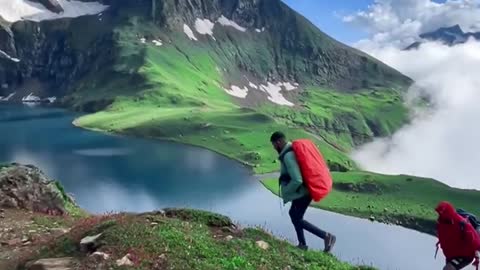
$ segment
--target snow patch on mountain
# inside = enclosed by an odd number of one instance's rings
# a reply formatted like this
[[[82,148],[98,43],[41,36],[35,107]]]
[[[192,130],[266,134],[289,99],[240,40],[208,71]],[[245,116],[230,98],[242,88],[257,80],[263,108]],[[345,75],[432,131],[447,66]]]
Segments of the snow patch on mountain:
[[[246,87],[241,88],[237,86],[233,85],[231,85],[230,89],[228,89],[224,88],[225,91],[230,95],[240,98],[246,98],[246,97],[248,94],[248,88]]]
[[[288,91],[296,89],[296,87],[292,89],[292,88],[287,86],[294,86],[287,82],[280,82],[276,84],[269,82],[268,81],[267,85],[260,85],[260,89],[265,92],[268,96],[268,100],[279,105],[290,106],[294,106],[294,103],[293,103],[289,101],[283,96],[281,92],[283,88]]]
[[[229,19],[222,15],[217,21],[222,25],[225,26],[229,26],[234,28],[242,32],[246,32],[246,28],[242,27],[235,22]]]
[[[198,40],[194,34],[191,28],[186,24],[184,24],[183,28],[184,32],[187,36],[189,39],[193,40],[198,41]]]
[[[249,87],[254,89],[258,90],[258,86],[254,84],[251,82],[249,82]]]
[[[213,36],[213,31],[215,24],[209,20],[207,19],[203,19],[197,18],[195,22],[195,30],[200,34],[205,35],[209,35],[213,37],[215,39]]]
[[[281,82],[276,85],[280,87],[283,86],[287,91],[291,91],[296,89],[297,87],[291,83],[289,82]]]
[[[152,43],[156,46],[162,46],[163,44],[164,43],[160,40],[152,40]]]
[[[32,102],[40,102],[41,100],[41,98],[37,96],[36,96],[32,93],[31,93],[27,96],[22,98],[22,102],[27,102],[25,103]]]
[[[22,20],[40,21],[47,20],[52,20],[62,18],[72,18],[87,15],[94,15],[102,12],[109,7],[98,2],[84,2],[73,0],[57,0],[64,10],[64,11],[57,14],[49,10],[39,3],[32,2],[25,0],[0,0],[0,16],[9,22],[14,22]]]
[[[0,97],[0,101],[8,101],[17,93],[15,92],[14,92],[10,94],[6,97]]]
[[[51,103],[52,103],[56,102],[57,98],[58,97],[53,96],[51,97],[47,97],[46,100],[47,100]]]
[[[0,51],[0,58],[2,57],[17,63],[20,62],[20,59],[12,57],[8,54],[5,52],[1,50]]]
[[[244,86],[243,88],[233,85],[228,89],[224,89],[227,93],[233,96],[240,98],[246,98],[250,90],[259,91],[266,93],[269,101],[276,104],[284,106],[294,106],[295,104],[286,99],[283,95],[281,91],[290,91],[294,90],[298,88],[298,84],[289,82],[281,82],[275,83],[269,82],[265,85],[263,84],[257,85],[249,81],[248,86]]]

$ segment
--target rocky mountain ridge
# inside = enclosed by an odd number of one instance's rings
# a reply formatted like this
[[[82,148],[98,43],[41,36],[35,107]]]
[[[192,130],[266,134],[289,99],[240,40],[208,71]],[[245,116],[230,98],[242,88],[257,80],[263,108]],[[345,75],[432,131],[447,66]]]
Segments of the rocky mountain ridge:
[[[462,44],[466,42],[471,39],[480,40],[480,32],[464,32],[459,25],[455,25],[450,27],[443,27],[431,32],[424,33],[419,36],[422,40],[440,42],[449,46],[454,46],[458,44]],[[418,41],[406,47],[406,50],[416,49],[424,42]]]
[[[233,1],[215,0],[162,1],[146,0],[131,1],[122,0],[118,1],[101,1],[109,7],[100,14],[38,21],[18,21],[11,24],[0,23],[0,50],[10,57],[0,57],[0,75],[1,95],[5,96],[13,92],[24,91],[19,97],[32,92],[42,97],[52,96],[71,97],[87,77],[102,73],[109,73],[108,78],[128,76],[134,82],[142,79],[136,70],[142,60],[142,55],[131,55],[128,69],[120,70],[110,67],[119,62],[121,51],[116,34],[119,27],[128,26],[135,17],[158,28],[165,40],[173,43],[180,42],[177,35],[184,35],[185,26],[195,30],[198,46],[208,46],[219,53],[220,62],[230,63],[223,75],[224,85],[239,84],[241,74],[248,76],[251,81],[266,82],[288,81],[306,85],[316,84],[350,91],[367,87],[406,85],[410,82],[408,78],[365,54],[337,42],[320,31],[312,24],[278,0],[237,0]],[[215,42],[198,32],[204,22],[207,27],[224,18],[224,24],[235,24],[246,31],[237,31],[237,35],[245,35],[246,39],[256,34],[261,35],[248,44],[239,44],[229,33]],[[57,0],[41,0],[42,4],[61,15],[61,6]],[[140,37],[146,33],[137,32]],[[259,59],[259,52],[264,56]]]

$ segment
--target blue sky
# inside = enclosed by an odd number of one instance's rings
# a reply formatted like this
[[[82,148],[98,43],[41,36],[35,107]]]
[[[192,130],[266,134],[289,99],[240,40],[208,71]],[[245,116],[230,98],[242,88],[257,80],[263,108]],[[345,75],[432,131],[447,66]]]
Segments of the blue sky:
[[[360,10],[366,10],[369,4],[373,4],[374,0],[281,0],[306,17],[320,28],[320,29],[336,39],[344,43],[351,44],[364,38],[368,37],[366,32],[361,29],[349,24],[343,22],[340,17],[354,13]],[[434,2],[441,3],[445,2],[445,0],[433,0]]]
[[[363,38],[367,37],[366,33],[352,25],[346,24],[341,20],[341,16],[350,14],[360,10],[366,9],[369,4],[373,3],[373,0],[282,0],[287,4],[294,9],[306,17],[320,28],[320,29],[336,39],[347,44],[351,44]]]

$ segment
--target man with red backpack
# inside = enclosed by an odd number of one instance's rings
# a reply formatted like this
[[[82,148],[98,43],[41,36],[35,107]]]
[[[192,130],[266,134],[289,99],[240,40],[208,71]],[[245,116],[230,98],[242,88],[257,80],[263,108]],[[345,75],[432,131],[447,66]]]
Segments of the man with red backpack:
[[[328,195],[332,187],[332,180],[328,168],[321,155],[314,143],[309,140],[298,140],[293,142],[288,142],[285,135],[281,132],[274,132],[270,139],[273,146],[279,154],[279,159],[281,162],[281,174],[279,179],[280,193],[284,203],[292,202],[289,212],[290,217],[295,229],[299,243],[297,247],[304,250],[308,249],[304,234],[304,230],[309,232],[324,240],[325,245],[324,252],[331,252],[337,237],[318,228],[304,219],[304,215],[312,200],[319,201]]]
[[[440,245],[446,258],[446,264],[443,270],[457,270],[465,268],[472,263],[478,268],[479,261],[476,253],[480,250],[480,236],[470,221],[459,214],[451,204],[447,202],[442,202],[435,208],[439,216],[437,222],[437,234],[439,241],[437,245],[437,252]]]

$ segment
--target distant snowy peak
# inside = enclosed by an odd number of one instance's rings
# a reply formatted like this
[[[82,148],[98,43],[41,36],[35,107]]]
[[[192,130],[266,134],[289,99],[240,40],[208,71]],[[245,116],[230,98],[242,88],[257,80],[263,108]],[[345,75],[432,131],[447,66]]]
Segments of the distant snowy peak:
[[[462,44],[466,42],[471,38],[475,39],[480,40],[480,32],[476,33],[465,33],[458,24],[450,27],[443,27],[431,32],[424,33],[419,36],[421,40],[414,43],[407,47],[406,50],[415,49],[419,47],[423,42],[429,41],[440,42],[449,46],[453,46],[458,44]]]
[[[72,18],[87,15],[92,15],[100,13],[109,7],[98,2],[84,2],[73,0],[43,0],[36,2],[25,0],[0,0],[0,16],[9,22],[14,22],[22,20],[40,21],[47,20],[52,20],[62,18]],[[49,2],[51,6],[48,5]]]

